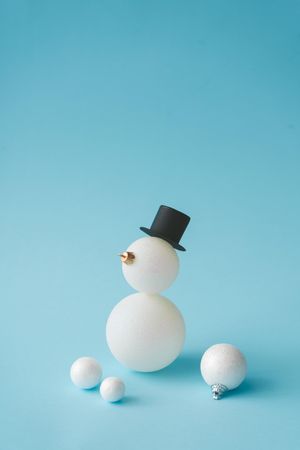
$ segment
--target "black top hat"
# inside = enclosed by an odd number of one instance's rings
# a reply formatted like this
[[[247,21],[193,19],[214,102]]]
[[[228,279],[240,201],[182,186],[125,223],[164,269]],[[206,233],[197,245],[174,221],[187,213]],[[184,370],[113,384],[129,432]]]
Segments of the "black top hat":
[[[167,206],[161,205],[155,217],[150,229],[145,227],[140,227],[140,229],[151,236],[160,238],[165,240],[171,244],[174,248],[178,250],[185,251],[185,248],[179,244],[179,242],[190,220],[190,217],[183,213],[177,210]]]

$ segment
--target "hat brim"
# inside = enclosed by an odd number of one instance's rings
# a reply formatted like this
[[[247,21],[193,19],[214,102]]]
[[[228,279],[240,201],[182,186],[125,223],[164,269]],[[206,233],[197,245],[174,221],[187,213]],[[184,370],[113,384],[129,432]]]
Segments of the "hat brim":
[[[186,249],[178,243],[173,241],[166,237],[158,233],[157,233],[150,229],[145,227],[140,227],[140,230],[153,237],[157,237],[162,239],[166,241],[176,249],[182,251],[186,251]]]

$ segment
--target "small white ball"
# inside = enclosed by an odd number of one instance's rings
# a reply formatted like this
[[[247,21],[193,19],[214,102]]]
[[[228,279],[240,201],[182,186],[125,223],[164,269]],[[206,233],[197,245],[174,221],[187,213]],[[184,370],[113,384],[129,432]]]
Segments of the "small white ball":
[[[157,371],[167,366],[173,362],[181,352],[184,343],[185,335],[185,328],[183,319],[180,313],[174,304],[166,298],[158,294],[148,294],[140,292],[130,295],[125,298],[115,306],[108,319],[106,327],[106,336],[108,345],[112,353],[117,360],[130,369],[143,372]]]
[[[94,387],[100,383],[102,376],[102,369],[100,365],[94,358],[90,357],[81,357],[74,362],[71,367],[70,372],[70,376],[73,383],[80,388],[85,389],[90,389]]]
[[[216,384],[220,384],[224,386],[229,390],[234,389],[240,385],[245,378],[247,370],[247,366],[245,358],[239,349],[230,344],[221,343],[211,346],[204,354],[201,360],[200,369],[203,377],[206,383],[211,386]]]
[[[100,393],[102,397],[105,401],[111,402],[115,402],[119,401],[124,397],[125,391],[125,385],[123,381],[119,378],[115,377],[106,377],[102,382],[100,388]]]
[[[168,288],[176,278],[179,270],[179,259],[175,250],[169,243],[162,239],[154,237],[144,237],[135,241],[128,247],[127,251],[134,253],[135,258],[132,264],[121,263],[124,276],[129,285],[133,287],[136,291],[151,293],[158,293]]]

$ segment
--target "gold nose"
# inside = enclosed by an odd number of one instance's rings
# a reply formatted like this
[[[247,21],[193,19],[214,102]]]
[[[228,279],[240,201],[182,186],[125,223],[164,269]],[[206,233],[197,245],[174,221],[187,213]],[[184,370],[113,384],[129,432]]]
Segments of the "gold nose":
[[[128,251],[124,252],[119,255],[122,262],[126,264],[132,264],[134,262],[135,256],[133,252],[126,252]]]

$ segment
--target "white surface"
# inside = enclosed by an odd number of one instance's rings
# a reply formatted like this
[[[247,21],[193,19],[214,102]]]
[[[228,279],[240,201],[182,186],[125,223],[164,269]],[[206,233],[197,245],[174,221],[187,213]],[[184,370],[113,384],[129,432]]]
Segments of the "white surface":
[[[125,391],[125,385],[123,381],[119,378],[115,377],[106,377],[102,382],[100,388],[100,394],[105,401],[112,402],[116,402],[120,400],[124,397]]]
[[[179,270],[179,260],[176,252],[170,244],[162,239],[154,237],[144,237],[132,243],[127,249],[128,252],[134,252],[135,258],[132,264],[121,263],[124,276],[129,285],[138,291],[150,293],[158,293],[168,288],[176,278]]]
[[[239,386],[245,378],[247,370],[247,366],[245,358],[239,349],[230,344],[226,344],[217,344],[210,347],[204,354],[201,360],[200,367],[201,372],[204,379],[208,385],[211,385],[219,383],[225,386],[230,390]]]
[[[81,357],[74,362],[71,367],[70,372],[70,376],[73,383],[80,388],[85,389],[90,389],[94,387],[100,383],[102,376],[102,369],[100,365],[94,358],[90,357]]]
[[[124,365],[136,371],[149,372],[158,370],[168,365],[175,360],[181,351],[184,343],[185,335],[185,327],[183,319],[180,313],[174,304],[166,298],[158,294],[135,293],[125,298],[115,306],[110,315],[107,322],[106,331],[107,343],[114,357]]]

